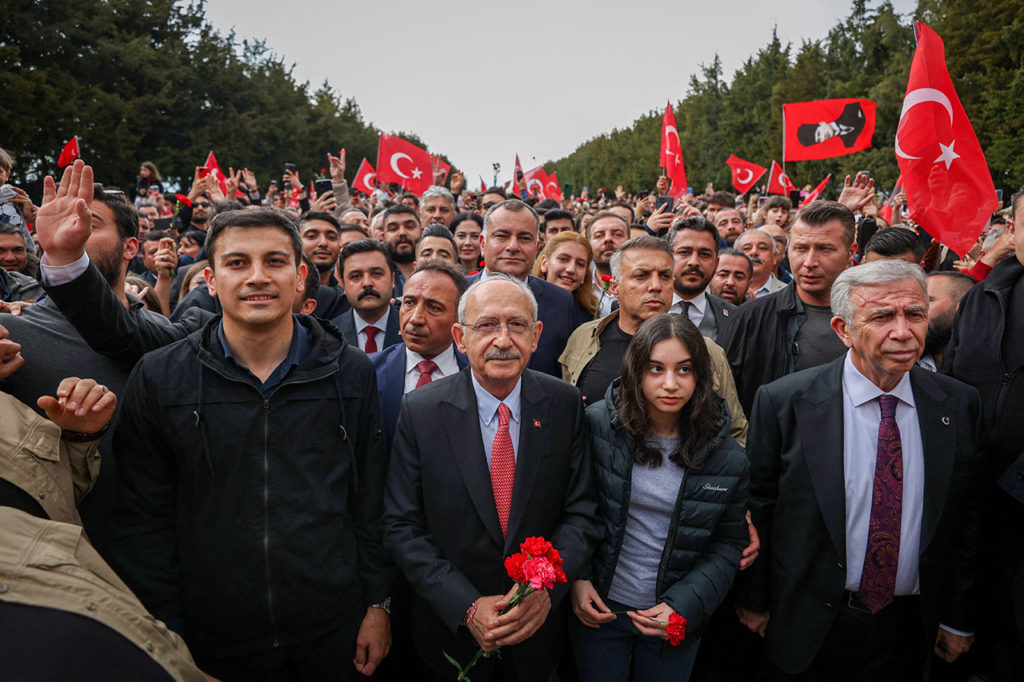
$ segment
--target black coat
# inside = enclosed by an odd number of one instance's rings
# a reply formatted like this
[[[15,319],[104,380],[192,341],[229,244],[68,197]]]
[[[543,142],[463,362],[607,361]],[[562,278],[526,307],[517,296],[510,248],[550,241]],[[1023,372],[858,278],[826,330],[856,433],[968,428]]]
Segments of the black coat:
[[[704,444],[694,458],[695,467],[687,470],[673,510],[674,521],[671,525],[660,562],[656,589],[658,601],[666,603],[687,619],[688,636],[698,637],[732,585],[743,550],[749,543],[749,533],[745,518],[749,477],[749,466],[744,451],[729,434],[729,422],[724,402],[719,397],[721,418],[719,432],[712,440]],[[611,585],[625,533],[630,500],[632,474],[634,466],[632,438],[624,427],[614,406],[619,384],[617,379],[609,388],[605,399],[587,407],[586,414],[590,429],[594,477],[605,538],[598,546],[591,563],[593,582],[598,592],[606,596]]]
[[[186,643],[201,656],[234,655],[308,641],[336,628],[340,618],[362,618],[367,606],[389,596],[390,566],[381,543],[382,497],[385,469],[375,373],[368,357],[344,343],[337,331],[308,316],[296,316],[311,334],[311,352],[264,398],[256,378],[225,356],[217,335],[219,317],[186,339],[148,354],[136,365],[126,389],[114,437],[126,536],[115,549],[115,567],[147,607],[161,619],[183,618]]]

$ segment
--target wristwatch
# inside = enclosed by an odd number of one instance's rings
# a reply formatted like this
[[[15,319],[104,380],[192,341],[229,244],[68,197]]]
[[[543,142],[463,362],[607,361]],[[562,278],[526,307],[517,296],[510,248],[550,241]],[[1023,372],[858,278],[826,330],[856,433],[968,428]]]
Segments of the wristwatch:
[[[372,608],[378,608],[384,610],[390,617],[391,613],[391,597],[389,596],[382,601],[374,604],[369,605]]]

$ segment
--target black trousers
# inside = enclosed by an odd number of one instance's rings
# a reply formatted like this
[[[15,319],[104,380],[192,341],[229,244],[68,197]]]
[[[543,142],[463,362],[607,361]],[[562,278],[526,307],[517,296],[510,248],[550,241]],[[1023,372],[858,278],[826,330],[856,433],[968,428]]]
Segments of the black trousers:
[[[769,677],[772,681],[811,682],[920,682],[923,678],[925,659],[930,647],[926,637],[919,596],[898,597],[890,604],[876,614],[869,613],[854,595],[847,593],[825,640],[808,670],[795,674],[785,673],[773,667]]]

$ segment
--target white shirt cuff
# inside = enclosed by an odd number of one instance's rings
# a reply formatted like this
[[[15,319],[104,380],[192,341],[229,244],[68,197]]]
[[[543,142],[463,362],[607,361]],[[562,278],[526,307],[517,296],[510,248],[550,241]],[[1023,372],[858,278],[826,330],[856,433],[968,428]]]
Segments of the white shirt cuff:
[[[949,632],[955,635],[961,636],[966,638],[973,637],[975,633],[971,632],[966,632],[955,629],[940,623],[939,628]]]
[[[50,286],[56,286],[68,283],[76,279],[85,273],[91,262],[87,253],[83,252],[82,256],[77,260],[66,265],[57,266],[48,264],[45,253],[40,260],[40,269],[42,284]]]

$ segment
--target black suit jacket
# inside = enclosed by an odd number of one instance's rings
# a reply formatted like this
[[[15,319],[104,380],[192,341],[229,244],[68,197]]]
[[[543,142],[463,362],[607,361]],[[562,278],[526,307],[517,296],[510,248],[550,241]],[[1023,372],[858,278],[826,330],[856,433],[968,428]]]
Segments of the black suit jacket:
[[[845,591],[846,561],[842,371],[845,355],[830,363],[784,377],[758,389],[750,419],[751,513],[761,538],[761,553],[754,565],[738,577],[741,605],[771,613],[766,641],[771,660],[786,672],[799,672],[810,665],[825,639]],[[978,547],[979,518],[976,489],[980,470],[978,453],[980,402],[976,391],[963,383],[914,367],[910,375],[920,426],[924,455],[925,479],[919,562],[920,594],[925,626],[932,642],[940,622],[957,630],[974,631],[966,597],[973,584]]]
[[[566,345],[570,336],[577,326],[591,319],[576,304],[571,292],[529,274],[527,282],[537,301],[538,307],[538,319],[543,323],[543,327],[537,349],[531,356],[528,368],[557,377],[562,376],[558,360]],[[471,285],[480,279],[480,273],[468,277],[468,281]]]
[[[397,306],[391,306],[383,341],[378,339],[378,346],[381,351],[402,341],[400,333],[399,312]],[[355,309],[350,309],[330,321],[342,332],[347,342],[351,345],[359,347],[358,338],[354,319]]]
[[[474,639],[460,623],[472,603],[481,596],[501,595],[512,587],[502,562],[529,536],[544,536],[560,551],[570,584],[588,560],[602,532],[597,517],[584,412],[578,390],[564,382],[527,369],[522,376],[520,433],[507,539],[501,536],[469,368],[404,395],[396,430],[386,491],[385,543],[416,593],[412,616],[414,638],[421,657],[438,672],[451,673],[451,666],[443,659],[442,650],[465,662],[477,651]],[[528,641],[502,649],[502,664],[515,665],[520,679],[545,679],[560,655],[567,610],[560,602],[569,585],[559,585],[551,593],[553,608],[546,623]]]

